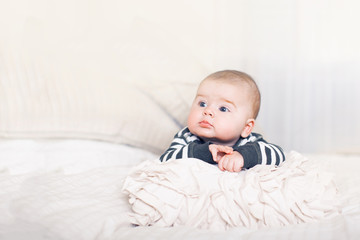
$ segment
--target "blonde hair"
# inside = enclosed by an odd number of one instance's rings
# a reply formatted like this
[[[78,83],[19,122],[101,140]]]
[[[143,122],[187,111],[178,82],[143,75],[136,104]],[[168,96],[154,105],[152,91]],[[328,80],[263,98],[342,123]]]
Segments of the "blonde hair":
[[[224,71],[219,71],[211,74],[205,78],[202,82],[206,80],[221,80],[233,82],[238,82],[245,83],[248,85],[251,92],[249,92],[249,97],[250,95],[253,105],[252,103],[253,115],[254,119],[256,119],[258,115],[260,109],[261,101],[261,95],[258,87],[254,79],[249,75],[243,72],[242,72],[235,70],[222,70]]]

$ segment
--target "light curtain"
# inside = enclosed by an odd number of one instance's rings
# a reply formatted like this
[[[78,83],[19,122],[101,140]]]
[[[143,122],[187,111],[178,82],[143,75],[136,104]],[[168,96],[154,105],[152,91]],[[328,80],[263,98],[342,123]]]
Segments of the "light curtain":
[[[263,94],[263,103],[259,123],[272,140],[279,143],[287,149],[294,149],[305,152],[360,152],[360,97],[359,93],[360,87],[360,32],[358,27],[359,19],[360,2],[351,0],[330,0],[312,1],[244,1],[243,35],[245,39],[244,48],[243,66],[246,71],[253,73],[258,80]]]

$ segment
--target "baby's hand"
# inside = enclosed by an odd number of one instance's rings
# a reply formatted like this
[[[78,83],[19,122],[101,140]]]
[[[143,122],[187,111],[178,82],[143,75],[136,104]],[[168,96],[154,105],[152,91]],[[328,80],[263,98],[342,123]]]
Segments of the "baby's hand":
[[[240,172],[244,164],[243,156],[238,152],[237,151],[233,151],[233,153],[229,154],[225,154],[218,162],[218,166],[220,170],[224,171],[226,170],[230,172]]]
[[[229,154],[233,153],[233,149],[230,147],[221,145],[211,144],[209,145],[209,149],[212,155],[214,161],[218,163],[221,159],[221,158],[227,154]]]

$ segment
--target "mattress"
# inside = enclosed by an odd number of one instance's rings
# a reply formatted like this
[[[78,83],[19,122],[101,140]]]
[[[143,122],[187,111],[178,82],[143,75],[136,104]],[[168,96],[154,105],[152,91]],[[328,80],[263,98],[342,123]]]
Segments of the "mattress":
[[[244,227],[238,227],[225,230],[201,229],[190,226],[161,227],[153,226],[135,226],[130,222],[129,215],[131,209],[128,196],[124,194],[122,190],[125,179],[134,168],[145,161],[155,159],[157,156],[145,150],[122,144],[117,144],[99,141],[69,139],[71,140],[5,140],[0,142],[0,239],[157,239],[358,239],[360,235],[360,178],[358,172],[360,168],[360,156],[356,155],[332,154],[321,154],[306,155],[310,159],[317,162],[327,171],[333,173],[340,195],[343,204],[341,214],[331,218],[308,223],[295,224],[279,227],[273,227],[258,229],[251,229]]]

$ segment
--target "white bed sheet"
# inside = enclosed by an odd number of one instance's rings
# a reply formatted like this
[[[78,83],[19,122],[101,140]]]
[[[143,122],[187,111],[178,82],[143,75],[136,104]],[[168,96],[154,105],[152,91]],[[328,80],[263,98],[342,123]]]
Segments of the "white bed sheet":
[[[334,172],[345,206],[342,214],[334,218],[312,223],[294,225],[278,228],[268,228],[254,231],[244,228],[236,228],[226,231],[218,231],[202,230],[186,227],[161,228],[157,227],[132,227],[129,221],[128,214],[130,210],[127,198],[121,191],[123,181],[133,166],[137,165],[143,161],[157,157],[149,152],[127,146],[95,141],[74,140],[41,141],[25,140],[0,141],[0,239],[158,239],[360,239],[360,178],[358,173],[360,168],[360,156],[352,155],[311,155],[307,157],[323,163],[324,169]]]

